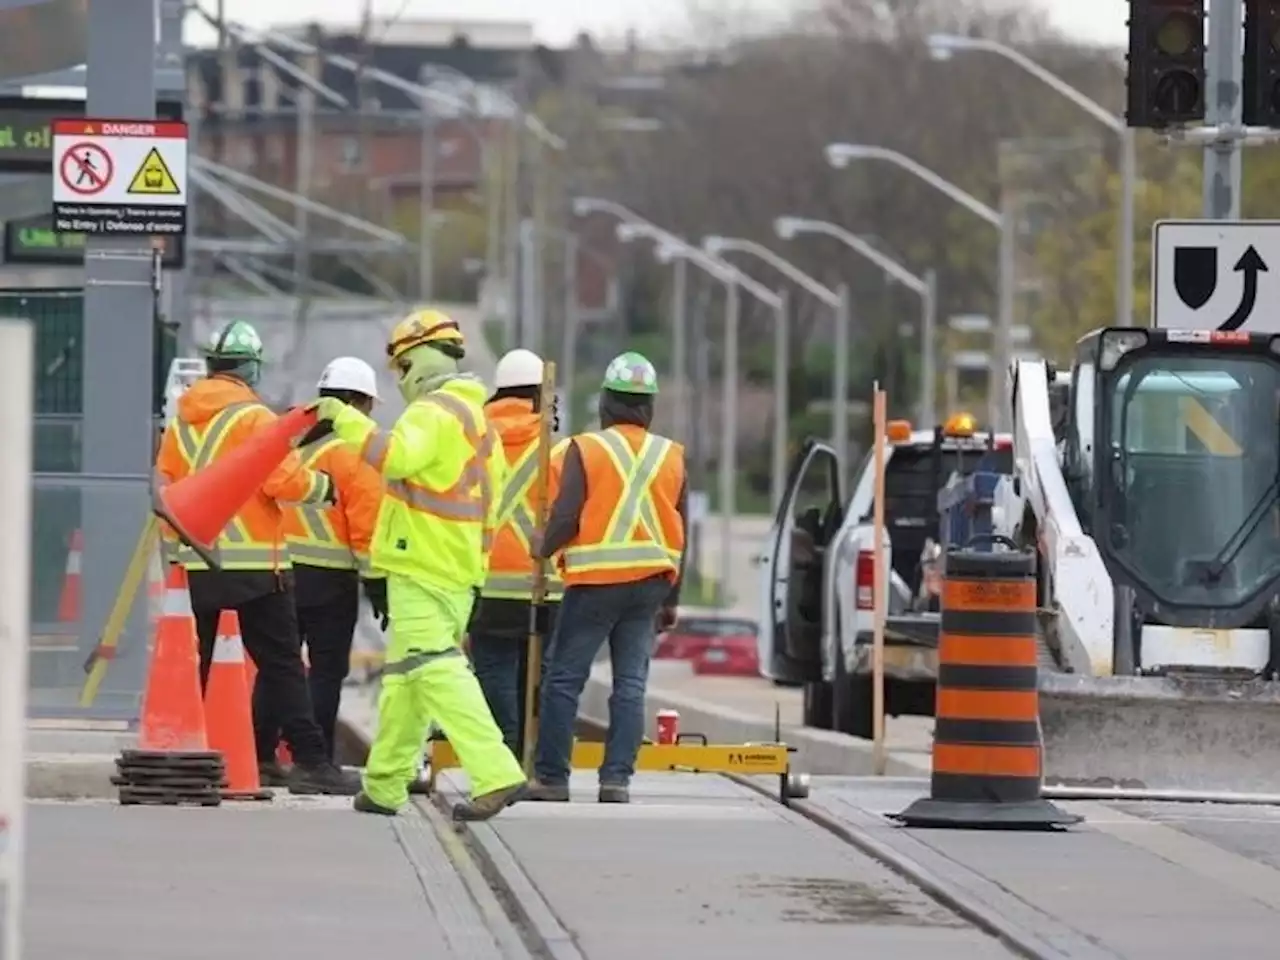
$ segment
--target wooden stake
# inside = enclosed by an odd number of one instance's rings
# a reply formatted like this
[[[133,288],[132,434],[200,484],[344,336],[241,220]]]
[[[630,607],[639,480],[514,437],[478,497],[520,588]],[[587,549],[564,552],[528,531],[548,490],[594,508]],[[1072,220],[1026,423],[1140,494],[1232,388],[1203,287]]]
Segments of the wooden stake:
[[[886,416],[886,395],[877,382],[873,386],[873,413],[874,429],[873,444],[874,480],[873,527],[873,605],[874,621],[873,644],[873,763],[875,776],[884,776],[887,768],[887,753],[885,739],[884,654],[886,610],[886,572],[883,561],[883,546],[885,539],[885,479],[887,431]]]
[[[532,777],[535,752],[538,734],[542,641],[538,625],[538,613],[543,604],[546,590],[546,561],[535,560],[533,566],[533,592],[529,610],[525,686],[524,732],[522,750],[526,776]],[[555,363],[546,361],[540,395],[539,411],[538,464],[533,487],[534,526],[540,535],[544,535],[550,507],[549,498],[549,483],[555,396]]]

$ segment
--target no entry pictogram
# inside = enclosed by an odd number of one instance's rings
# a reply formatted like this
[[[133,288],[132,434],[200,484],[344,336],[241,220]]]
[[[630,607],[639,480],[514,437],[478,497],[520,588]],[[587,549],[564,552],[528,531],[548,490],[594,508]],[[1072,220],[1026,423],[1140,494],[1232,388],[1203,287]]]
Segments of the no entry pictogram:
[[[92,196],[104,190],[112,180],[114,166],[110,156],[102,147],[94,143],[81,141],[62,153],[59,162],[59,176],[63,184],[77,195]]]

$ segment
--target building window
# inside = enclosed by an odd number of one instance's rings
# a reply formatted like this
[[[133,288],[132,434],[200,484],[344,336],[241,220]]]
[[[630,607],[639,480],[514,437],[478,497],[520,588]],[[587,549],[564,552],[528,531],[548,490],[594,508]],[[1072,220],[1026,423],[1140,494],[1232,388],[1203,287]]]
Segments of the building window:
[[[342,141],[342,167],[348,172],[357,171],[362,165],[362,157],[361,144],[358,138],[348,137]]]

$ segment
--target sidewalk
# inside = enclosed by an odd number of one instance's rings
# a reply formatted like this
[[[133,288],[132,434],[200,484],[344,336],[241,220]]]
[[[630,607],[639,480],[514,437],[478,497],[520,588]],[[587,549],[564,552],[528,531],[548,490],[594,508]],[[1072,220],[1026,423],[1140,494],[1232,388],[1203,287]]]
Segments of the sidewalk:
[[[437,960],[500,960],[528,953],[499,951],[498,940],[516,937],[490,893],[490,907],[500,919],[482,913],[427,820],[417,812],[391,820],[354,814],[348,798],[292,798],[280,793],[272,804],[226,804],[218,808],[120,807],[109,801],[29,802],[24,960],[294,960],[358,960],[373,951],[392,958],[431,957]]]

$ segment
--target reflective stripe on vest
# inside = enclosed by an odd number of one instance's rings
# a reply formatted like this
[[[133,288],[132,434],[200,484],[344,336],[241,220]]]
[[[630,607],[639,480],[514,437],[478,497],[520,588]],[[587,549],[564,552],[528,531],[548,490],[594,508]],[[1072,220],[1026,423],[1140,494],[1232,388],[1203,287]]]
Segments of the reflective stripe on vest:
[[[305,536],[288,536],[290,559],[307,565],[340,570],[355,570],[360,568],[360,563],[348,544],[344,543],[333,527],[328,515],[329,507],[322,504],[298,504],[291,506],[305,531]],[[304,465],[311,470],[325,452],[343,441],[328,435],[297,449]]]
[[[572,545],[564,549],[564,569],[566,574],[595,569],[650,567],[661,569],[679,566],[680,553],[665,546],[663,530],[654,516],[651,489],[666,456],[672,448],[672,441],[647,433],[638,453],[634,453],[622,435],[613,429],[586,435],[601,444],[623,480],[624,495],[614,510],[601,541],[595,544]],[[648,540],[637,539],[636,534],[642,531],[648,535]]]
[[[449,394],[437,391],[417,401],[438,406],[455,416],[462,426],[465,438],[474,450],[456,483],[446,491],[436,491],[407,480],[386,481],[386,495],[401,501],[412,509],[446,521],[479,523],[482,527],[482,548],[487,554],[491,548],[492,534],[487,523],[492,504],[493,493],[487,463],[493,449],[493,430],[487,429],[482,437],[474,412],[465,402]],[[389,450],[389,435],[376,429],[365,442],[361,455],[365,461],[380,470]]]
[[[509,476],[499,502],[496,525],[498,532],[508,526],[527,553],[532,554],[532,544],[537,532],[534,518],[529,510],[529,494],[537,477],[540,443],[532,443],[524,453]],[[532,597],[534,585],[533,572],[496,571],[491,570],[482,589],[482,595],[498,598],[507,597],[520,599]],[[557,574],[544,564],[546,571],[544,582],[547,597],[557,598],[563,593],[563,583]]]
[[[255,409],[263,408],[259,402],[246,401],[229,405],[216,415],[203,432],[176,418],[171,423],[180,450],[188,465],[188,477],[212,463],[231,429],[244,415]],[[238,517],[233,517],[224,528],[211,552],[222,568],[228,570],[277,566],[281,559],[280,550],[274,545],[265,546],[254,541]],[[207,569],[208,565],[191,547],[184,543],[177,548],[177,560],[187,569]]]

